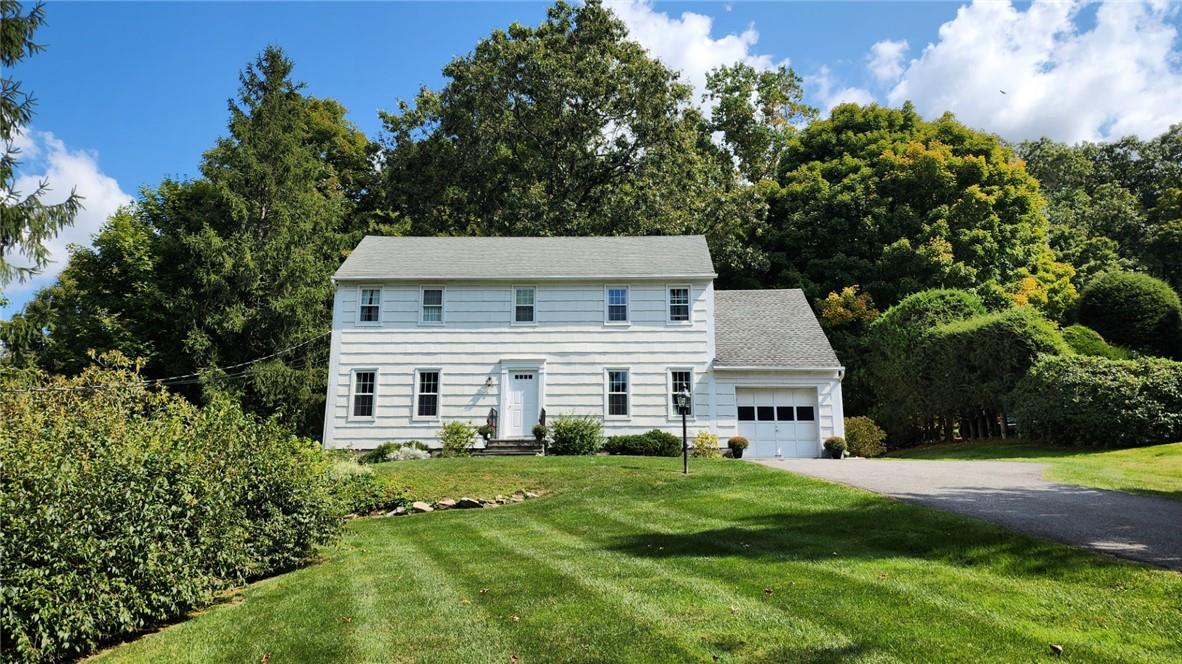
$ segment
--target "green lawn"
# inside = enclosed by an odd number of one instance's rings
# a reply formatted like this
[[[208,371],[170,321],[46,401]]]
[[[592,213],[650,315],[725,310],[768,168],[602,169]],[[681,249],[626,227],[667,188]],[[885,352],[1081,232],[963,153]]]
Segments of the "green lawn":
[[[1114,663],[1182,661],[1182,575],[1096,556],[976,521],[876,497],[868,493],[735,461],[693,461],[689,478],[679,474],[680,460],[624,457],[549,458],[455,459],[403,462],[384,467],[420,491],[485,496],[518,488],[546,490],[544,498],[493,509],[353,521],[340,545],[327,549],[321,564],[255,584],[232,600],[189,620],[102,654],[104,661],[161,662],[354,662],[953,662],[1050,660],[1049,644],[1062,644],[1065,660]]]
[[[1061,448],[1038,446],[1019,441],[1002,441],[1001,440],[929,446],[896,452],[889,455],[896,458],[974,460],[1007,460],[1046,463],[1048,467],[1045,478],[1052,481],[1159,496],[1182,501],[1182,443],[1177,443],[1111,451]]]

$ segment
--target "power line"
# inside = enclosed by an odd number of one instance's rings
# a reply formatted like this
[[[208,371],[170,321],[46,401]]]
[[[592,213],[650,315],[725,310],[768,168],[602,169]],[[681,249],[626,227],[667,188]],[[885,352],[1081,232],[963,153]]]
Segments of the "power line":
[[[41,392],[58,392],[92,390],[139,386],[168,386],[196,384],[204,380],[203,376],[211,372],[225,372],[256,364],[300,348],[329,335],[332,331],[327,331],[286,348],[254,359],[222,367],[213,367],[202,369],[192,373],[162,378],[131,382],[87,385],[78,385],[62,387],[48,387],[13,389],[0,389],[0,392],[22,393]],[[238,372],[214,376],[217,380],[242,378],[248,374],[249,369]],[[301,368],[309,368],[312,354],[304,355],[305,364]]]

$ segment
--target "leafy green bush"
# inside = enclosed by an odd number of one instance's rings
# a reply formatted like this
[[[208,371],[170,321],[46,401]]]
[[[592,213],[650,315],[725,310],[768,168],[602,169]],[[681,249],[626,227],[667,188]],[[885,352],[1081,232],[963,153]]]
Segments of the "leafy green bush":
[[[588,455],[596,453],[602,445],[602,425],[597,419],[587,416],[561,415],[555,419],[551,427],[552,441],[548,449],[554,454],[561,455]]]
[[[75,379],[44,379],[39,385],[52,391],[20,392],[0,390],[0,513],[5,521],[0,529],[0,574],[5,598],[0,613],[3,660],[45,661],[79,657],[105,640],[131,634],[209,603],[218,591],[300,565],[339,533],[342,513],[328,469],[331,462],[316,442],[297,437],[274,420],[258,421],[227,400],[216,398],[203,409],[164,391],[150,391],[123,359],[107,355],[102,361],[115,369],[88,369]],[[117,389],[89,389],[85,386],[106,384]]]
[[[728,448],[733,451],[738,450],[746,450],[749,446],[749,440],[742,436],[734,436],[728,439],[727,444]]]
[[[1065,342],[1078,354],[1088,356],[1104,357],[1108,359],[1129,359],[1131,354],[1126,349],[1108,344],[1099,333],[1083,325],[1075,324],[1062,329],[1062,336]]]
[[[842,458],[847,450],[847,443],[841,436],[831,436],[823,441],[823,447],[825,451],[831,458],[838,459]]]
[[[926,380],[930,394],[928,400],[934,407],[934,413],[948,417],[956,417],[975,412],[1003,410],[1005,399],[1039,356],[1043,354],[1061,355],[1071,352],[1054,325],[1033,308],[1023,307],[980,316],[939,326],[928,335],[925,343],[921,345],[915,359],[919,374]]]
[[[1123,272],[1111,272],[1102,275],[1087,285],[1081,294],[1079,305],[1079,321],[1099,333],[1108,342],[1145,353],[1167,357],[1176,357],[1182,354],[1182,305],[1177,294],[1165,282],[1143,274]]]
[[[714,458],[722,456],[719,446],[719,439],[717,435],[708,431],[701,431],[691,440],[690,451],[691,455],[698,458]]]
[[[933,329],[938,326],[985,314],[985,306],[976,294],[959,290],[938,289],[918,292],[905,298],[878,317],[869,327],[867,345],[869,349],[865,378],[874,396],[874,416],[895,442],[902,444],[913,442],[923,436],[925,423],[938,409],[928,379],[918,370],[917,361],[921,357],[920,349]]]
[[[844,423],[846,441],[851,455],[860,457],[869,458],[880,456],[886,452],[885,440],[886,436],[885,432],[875,424],[871,418],[864,416],[845,418]]]
[[[407,503],[408,499],[404,492],[388,477],[376,475],[370,467],[351,461],[335,461],[329,468],[329,476],[333,484],[332,491],[340,503],[343,512],[361,515],[369,514],[378,511],[389,510]],[[412,451],[422,455],[426,453],[412,448],[400,448],[390,455],[396,455],[404,450]]]
[[[491,438],[495,435],[496,431],[495,427],[489,424],[485,424],[480,426],[476,429],[477,432],[483,439],[487,440]]]
[[[604,446],[604,451],[614,455],[653,456],[664,456],[668,457],[677,456],[682,453],[682,440],[674,434],[657,429],[653,429],[643,434],[635,435],[621,435],[609,437]]]
[[[1035,364],[1011,395],[1012,411],[1024,436],[1060,444],[1102,447],[1129,447],[1172,442],[1182,439],[1182,363],[1154,358],[1124,361],[1077,356],[1044,357]]]
[[[537,423],[532,429],[532,433],[536,441],[540,443],[546,440],[549,434],[549,429],[545,424]]]
[[[442,446],[442,456],[451,457],[468,456],[474,444],[476,430],[468,424],[458,421],[449,421],[444,424],[438,433]]]

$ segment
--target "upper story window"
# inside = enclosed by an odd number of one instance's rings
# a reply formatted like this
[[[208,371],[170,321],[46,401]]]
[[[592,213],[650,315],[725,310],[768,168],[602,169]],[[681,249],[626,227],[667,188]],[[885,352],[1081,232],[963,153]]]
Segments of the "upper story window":
[[[668,321],[672,323],[686,323],[690,322],[690,288],[687,286],[672,286],[668,288]]]
[[[443,320],[444,289],[441,287],[423,287],[421,290],[421,309],[420,322],[428,324],[441,324]]]
[[[353,375],[353,384],[351,410],[352,418],[373,418],[376,389],[376,370],[356,370]]]
[[[612,369],[607,371],[607,415],[613,417],[627,417],[629,413],[629,371],[625,369]]]
[[[381,288],[361,288],[359,295],[359,312],[358,321],[364,323],[375,323],[380,321],[381,292]]]
[[[536,323],[536,287],[514,287],[514,323]]]
[[[436,370],[418,370],[418,383],[416,394],[415,415],[420,418],[437,418],[439,413],[439,398],[440,372]]]
[[[610,286],[606,288],[606,322],[611,323],[627,323],[629,320],[629,288],[626,286]]]

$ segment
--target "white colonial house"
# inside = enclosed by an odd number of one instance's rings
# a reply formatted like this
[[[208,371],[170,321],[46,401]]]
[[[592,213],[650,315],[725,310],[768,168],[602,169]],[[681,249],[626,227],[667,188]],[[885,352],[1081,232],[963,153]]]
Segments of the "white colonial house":
[[[702,236],[646,237],[450,238],[365,237],[334,275],[335,293],[324,437],[327,447],[365,449],[390,441],[418,440],[436,447],[440,425],[453,419],[480,426],[496,413],[497,439],[527,439],[538,420],[571,413],[601,418],[605,435],[640,433],[657,428],[680,434],[682,424],[672,396],[683,389],[693,394],[688,433],[711,430],[724,442],[738,433],[751,441],[746,457],[816,457],[826,436],[843,435],[842,378],[844,372],[801,290],[714,290],[715,272],[706,242]]]

